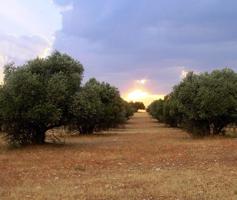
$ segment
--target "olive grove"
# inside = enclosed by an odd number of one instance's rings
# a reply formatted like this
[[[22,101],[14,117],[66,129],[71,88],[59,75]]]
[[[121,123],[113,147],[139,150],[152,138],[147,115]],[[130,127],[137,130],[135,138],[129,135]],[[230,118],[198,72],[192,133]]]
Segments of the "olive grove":
[[[121,99],[120,95],[117,89],[105,83],[100,83],[93,79],[89,80],[83,87],[81,84],[84,69],[81,63],[67,55],[56,51],[46,58],[37,58],[27,62],[21,66],[16,66],[12,64],[5,65],[4,78],[4,82],[0,89],[0,123],[2,131],[6,132],[6,137],[9,142],[22,145],[27,144],[43,144],[45,141],[46,131],[55,127],[66,126],[71,126],[72,124],[79,129],[81,133],[92,133],[96,129],[108,128],[117,125],[126,121],[133,113],[127,103]]]
[[[229,124],[237,122],[237,73],[230,69],[226,69],[220,70],[214,70],[213,72],[209,73],[194,74],[193,72],[188,73],[186,77],[177,85],[173,89],[173,91],[162,100],[155,101],[148,106],[148,111],[152,116],[160,121],[168,124],[172,126],[178,126],[183,128],[194,135],[203,136],[212,134],[213,135],[217,135],[224,134],[224,128]]]

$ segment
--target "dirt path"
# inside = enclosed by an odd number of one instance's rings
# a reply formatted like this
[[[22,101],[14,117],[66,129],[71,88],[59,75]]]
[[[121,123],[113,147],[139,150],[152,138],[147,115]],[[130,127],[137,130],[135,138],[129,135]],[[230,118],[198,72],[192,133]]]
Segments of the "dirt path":
[[[61,199],[116,200],[135,199],[158,200],[162,199],[183,200],[205,199],[237,200],[237,140],[224,138],[194,140],[181,130],[169,128],[156,122],[145,113],[137,113],[124,128],[117,129],[101,134],[89,136],[79,136],[67,138],[66,145],[55,145],[33,146],[15,150],[0,149],[0,199]]]

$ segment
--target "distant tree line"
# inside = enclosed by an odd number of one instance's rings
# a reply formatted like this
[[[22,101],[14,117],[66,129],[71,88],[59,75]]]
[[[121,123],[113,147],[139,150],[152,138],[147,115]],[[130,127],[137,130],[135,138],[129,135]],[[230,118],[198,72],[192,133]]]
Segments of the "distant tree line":
[[[139,101],[135,102],[129,102],[129,105],[132,107],[135,112],[137,112],[139,110],[145,110],[146,108],[143,102],[137,102]]]
[[[177,85],[173,89],[173,91],[162,100],[157,100],[151,103],[147,109],[150,114],[161,122],[166,123],[173,127],[179,127],[183,128],[193,135],[199,136],[214,135],[219,135],[224,134],[224,128],[229,124],[237,122],[237,73],[230,69],[226,68],[222,70],[214,70],[213,72],[209,73],[194,74],[193,72],[188,73],[186,77]]]
[[[6,65],[4,73],[5,75],[4,82],[0,89],[0,123],[2,131],[6,133],[8,141],[11,143],[23,145],[26,144],[43,144],[45,141],[46,131],[55,127],[66,126],[76,129],[82,134],[91,134],[95,131],[103,130],[120,125],[132,116],[135,110],[130,104],[121,98],[118,89],[107,83],[99,82],[95,79],[90,79],[83,87],[81,84],[84,68],[80,63],[69,56],[58,52],[55,52],[45,59],[37,58],[26,63],[23,66],[17,67],[13,64]]]

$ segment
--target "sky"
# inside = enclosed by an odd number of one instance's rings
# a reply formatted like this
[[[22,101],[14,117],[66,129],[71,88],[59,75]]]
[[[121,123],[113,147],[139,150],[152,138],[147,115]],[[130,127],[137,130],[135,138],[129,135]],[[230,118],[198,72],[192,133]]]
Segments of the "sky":
[[[179,82],[185,75],[189,71],[199,72],[208,71],[218,68],[230,67],[237,71],[237,0],[231,0],[114,0],[8,0],[0,0],[0,79],[2,75],[2,66],[8,62],[13,61],[20,64],[37,56],[44,57],[48,55],[55,49],[68,54],[79,60],[85,68],[84,81],[93,76],[102,81],[106,81],[119,88],[123,96],[134,98],[157,98],[170,92],[173,86]]]

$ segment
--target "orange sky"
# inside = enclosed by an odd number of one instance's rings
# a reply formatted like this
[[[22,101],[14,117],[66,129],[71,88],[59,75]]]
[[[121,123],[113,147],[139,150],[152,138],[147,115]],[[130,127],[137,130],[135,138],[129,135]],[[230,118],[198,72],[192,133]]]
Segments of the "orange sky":
[[[133,84],[129,90],[123,94],[122,95],[123,98],[128,101],[140,101],[144,103],[147,107],[152,101],[159,99],[163,99],[164,97],[164,95],[162,94],[153,94],[146,86],[149,81],[150,80],[143,79],[139,80],[135,80]]]

